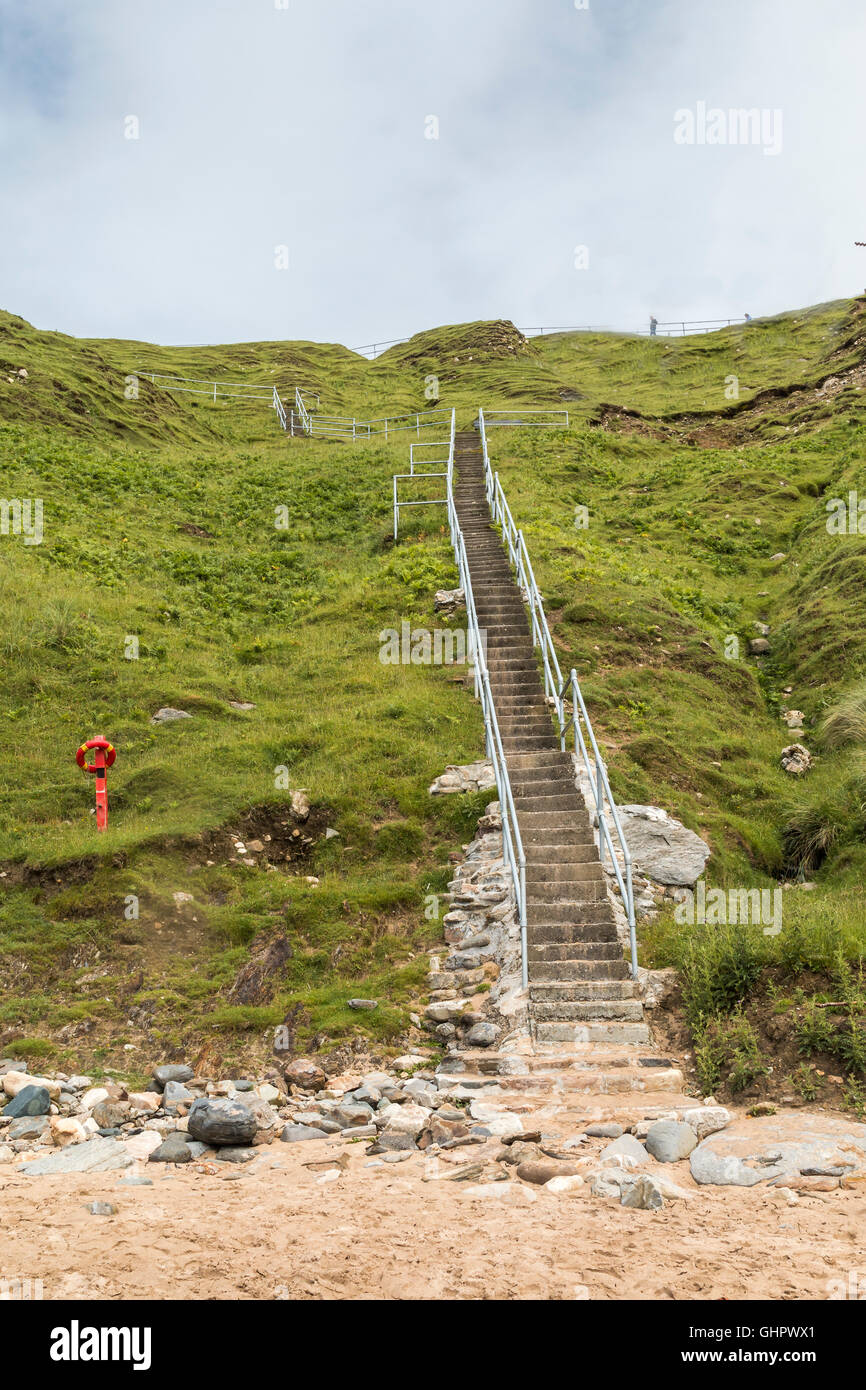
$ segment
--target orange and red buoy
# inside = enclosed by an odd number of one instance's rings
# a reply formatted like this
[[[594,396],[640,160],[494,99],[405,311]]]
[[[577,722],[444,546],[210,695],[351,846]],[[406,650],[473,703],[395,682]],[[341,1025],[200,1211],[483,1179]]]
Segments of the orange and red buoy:
[[[81,745],[77,750],[76,759],[78,766],[95,777],[96,815],[97,831],[104,831],[107,826],[107,771],[113,764],[116,758],[116,751],[110,742],[102,737],[96,737]],[[94,764],[88,764],[86,760],[88,750],[94,750]]]

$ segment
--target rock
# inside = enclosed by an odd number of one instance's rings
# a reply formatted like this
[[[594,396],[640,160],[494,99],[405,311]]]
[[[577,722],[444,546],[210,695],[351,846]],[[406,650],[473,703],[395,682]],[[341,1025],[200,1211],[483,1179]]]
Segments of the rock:
[[[588,1137],[596,1138],[619,1139],[625,1132],[622,1126],[613,1122],[591,1125],[586,1128],[585,1132]]]
[[[192,1155],[184,1135],[178,1132],[172,1132],[167,1135],[164,1141],[149,1153],[149,1162],[186,1163],[192,1161]]]
[[[663,1207],[664,1201],[661,1191],[657,1183],[651,1178],[645,1175],[641,1175],[632,1183],[622,1188],[620,1201],[622,1206],[647,1210],[657,1210]]]
[[[799,776],[807,772],[812,767],[812,756],[801,743],[794,743],[783,748],[780,757],[781,768],[789,774]]]
[[[240,1145],[252,1140],[258,1127],[256,1118],[249,1107],[239,1101],[223,1099],[198,1098],[191,1107],[188,1118],[188,1131],[193,1138],[213,1146]]]
[[[95,1201],[85,1204],[85,1208],[91,1215],[106,1216],[111,1216],[117,1214],[117,1207],[111,1203],[103,1201]]]
[[[430,1117],[429,1112],[419,1105],[412,1103],[407,1103],[402,1105],[392,1107],[387,1113],[387,1122],[384,1132],[408,1134],[415,1139],[427,1125]]]
[[[80,1098],[80,1105],[86,1110],[91,1110],[98,1104],[103,1101],[110,1099],[108,1090],[104,1087],[89,1087]]]
[[[162,1093],[167,1082],[178,1082],[183,1083],[193,1079],[194,1075],[193,1069],[185,1064],[165,1064],[157,1067],[152,1074],[156,1090]]]
[[[287,1143],[291,1143],[312,1140],[323,1140],[326,1136],[323,1129],[302,1124],[296,1124],[290,1123],[285,1126],[280,1135],[280,1140]]]
[[[51,1101],[57,1101],[60,1094],[60,1083],[45,1077],[31,1075],[21,1071],[11,1070],[5,1073],[2,1078],[2,1088],[6,1096],[14,1099],[21,1090],[27,1087],[36,1087],[47,1090]]]
[[[133,1159],[144,1162],[148,1160],[150,1155],[162,1144],[161,1134],[154,1130],[143,1130],[136,1134],[132,1135],[123,1143],[127,1152]]]
[[[378,1001],[369,999],[355,998],[347,1001],[349,1007],[355,1010],[364,1011],[375,1010],[378,1006]]]
[[[189,719],[192,717],[189,713],[181,710],[170,707],[162,707],[151,717],[150,724],[159,724],[178,720]]]
[[[681,1119],[696,1132],[699,1141],[711,1134],[726,1128],[731,1122],[732,1116],[725,1108],[714,1106],[708,1107],[697,1107],[684,1111]]]
[[[417,1147],[414,1135],[410,1132],[388,1128],[382,1131],[374,1148],[367,1153],[385,1151],[415,1151]]]
[[[677,987],[678,979],[678,971],[673,968],[667,968],[656,970],[650,970],[638,966],[638,983],[643,999],[644,1006],[649,1009],[662,1006],[672,995]]]
[[[433,1115],[429,1123],[429,1131],[432,1142],[443,1145],[455,1139],[464,1138],[469,1134],[468,1125],[458,1120],[443,1120],[437,1115]]]
[[[433,1031],[435,1036],[443,1041],[449,1041],[456,1036],[457,1031],[455,1025],[449,1022],[447,1022],[436,1025]]]
[[[222,1162],[237,1163],[246,1163],[252,1161],[256,1156],[256,1152],[255,1148],[243,1147],[224,1146],[218,1150],[218,1160]]]
[[[15,1157],[15,1152],[9,1144],[0,1144],[0,1164],[9,1163],[13,1162]]]
[[[640,1162],[646,1161],[649,1156],[646,1148],[632,1135],[625,1133],[604,1148],[599,1156],[601,1161],[611,1158],[623,1157]]]
[[[309,800],[306,794],[303,790],[297,790],[292,793],[290,805],[291,812],[294,817],[301,822],[305,822],[309,817],[311,808]]]
[[[42,1116],[48,1114],[51,1102],[49,1091],[44,1087],[36,1085],[25,1085],[18,1090],[16,1095],[4,1106],[3,1115],[8,1118],[16,1118],[28,1116]]]
[[[17,1119],[6,1129],[6,1138],[10,1141],[39,1139],[49,1129],[50,1121],[48,1115],[37,1115]]]
[[[374,1114],[372,1107],[368,1104],[362,1103],[344,1103],[334,1109],[333,1118],[343,1129],[358,1126],[366,1125],[372,1122]]]
[[[468,1031],[465,1039],[467,1046],[486,1048],[495,1044],[499,1035],[499,1030],[494,1024],[487,1022],[481,1022],[473,1025]]]
[[[698,1136],[689,1124],[673,1120],[659,1120],[650,1127],[645,1140],[645,1148],[657,1161],[667,1163],[676,1162],[687,1157],[698,1144]]]
[[[485,761],[480,761],[467,765],[448,765],[443,773],[429,786],[429,795],[453,793],[472,792],[494,788],[496,784],[492,763]]]
[[[115,1101],[108,1099],[96,1103],[92,1111],[92,1116],[97,1125],[102,1129],[119,1127],[129,1120],[131,1109],[128,1101]]]
[[[434,611],[444,613],[448,615],[452,614],[460,607],[465,605],[465,595],[462,587],[450,590],[436,590],[434,597]]]
[[[710,855],[710,848],[700,837],[660,808],[642,805],[625,805],[619,807],[619,814],[634,866],[657,883],[673,886],[691,886],[699,878]]]
[[[822,1112],[793,1112],[771,1116],[758,1127],[748,1120],[735,1120],[724,1130],[712,1134],[702,1141],[689,1157],[693,1179],[702,1184],[747,1186],[819,1170],[841,1170],[851,1175],[860,1174],[866,1179],[866,1126]]]
[[[580,1168],[574,1164],[553,1160],[543,1160],[537,1159],[519,1163],[516,1168],[517,1176],[524,1181],[537,1185],[545,1185],[555,1178],[579,1176],[581,1172]]]
[[[128,1097],[130,1105],[134,1111],[151,1113],[161,1107],[161,1095],[155,1091],[146,1091],[144,1092],[130,1092]]]
[[[317,1065],[308,1059],[298,1058],[284,1065],[283,1074],[287,1083],[302,1089],[316,1092],[324,1088],[327,1082],[326,1073]]]
[[[557,1176],[550,1179],[544,1184],[544,1190],[555,1194],[578,1193],[586,1186],[584,1177],[578,1174],[566,1176]]]
[[[749,640],[749,654],[757,656],[765,655],[769,653],[771,649],[770,644],[766,637],[760,637]]]
[[[80,1143],[86,1140],[88,1136],[87,1131],[81,1121],[73,1117],[55,1117],[50,1118],[50,1131],[55,1143],[59,1147],[65,1147],[70,1144]]]
[[[375,1139],[377,1135],[377,1130],[376,1125],[372,1123],[368,1125],[359,1125],[346,1128],[340,1131],[341,1135],[345,1138],[350,1138],[354,1140],[369,1139]]]
[[[125,1145],[112,1138],[94,1137],[82,1143],[68,1146],[45,1157],[23,1165],[19,1172],[29,1176],[37,1176],[61,1173],[88,1172],[101,1172],[131,1166],[133,1159]]]
[[[19,368],[17,374],[20,380],[24,380],[28,379],[29,374],[26,368]]]

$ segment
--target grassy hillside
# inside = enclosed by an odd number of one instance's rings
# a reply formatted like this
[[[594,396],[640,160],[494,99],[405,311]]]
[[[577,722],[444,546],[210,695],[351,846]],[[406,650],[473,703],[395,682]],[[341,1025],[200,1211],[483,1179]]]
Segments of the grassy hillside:
[[[481,406],[569,404],[570,431],[496,430],[490,447],[545,592],[562,663],[580,672],[620,799],[661,803],[711,841],[710,881],[740,887],[808,876],[818,888],[786,890],[786,912],[819,996],[836,955],[854,963],[865,953],[866,645],[862,624],[866,535],[828,535],[826,501],[863,486],[865,305],[849,300],[697,338],[655,341],[616,335],[561,334],[527,341],[507,322],[432,329],[368,362],[336,345],[273,343],[170,349],[37,332],[14,315],[0,314],[2,496],[44,499],[44,544],[0,536],[5,748],[0,794],[0,1041],[129,1069],[154,1054],[213,1046],[226,1058],[267,1051],[268,1028],[288,1019],[300,1046],[325,1045],[364,1030],[396,1045],[412,1036],[408,1013],[423,991],[424,948],[441,930],[423,906],[448,880],[448,857],[468,835],[479,805],[427,797],[427,783],[447,763],[481,755],[479,715],[454,669],[381,665],[378,632],[406,620],[433,626],[432,593],[455,580],[440,514],[425,510],[395,550],[388,541],[390,474],[405,467],[407,444],[357,446],[286,438],[265,406],[166,393],[142,380],[135,400],[125,378],[143,369],[318,390],[324,412],[382,415],[438,403],[455,407],[464,426]],[[96,840],[91,787],[72,762],[80,739],[104,731],[120,750],[110,781],[110,831]],[[682,966],[694,1038],[701,1032],[694,945],[665,918],[641,932],[644,962]],[[799,783],[779,769],[784,707],[802,710],[815,769]],[[782,965],[759,935],[749,984],[723,1001],[730,1014]],[[250,970],[280,957],[284,942],[291,954],[260,987],[249,986]],[[309,822],[292,818],[291,793],[303,788],[313,804]],[[192,719],[154,726],[150,716],[163,705],[187,710]],[[769,625],[770,656],[747,655],[758,624]],[[353,996],[380,998],[379,1010],[359,1015],[347,1006]],[[232,837],[273,846],[258,856],[235,851]]]

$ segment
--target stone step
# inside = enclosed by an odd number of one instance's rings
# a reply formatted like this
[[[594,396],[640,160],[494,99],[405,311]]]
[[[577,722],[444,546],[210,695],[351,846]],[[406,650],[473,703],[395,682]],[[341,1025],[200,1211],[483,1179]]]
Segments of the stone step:
[[[518,821],[522,824],[522,817],[534,813],[567,812],[576,817],[580,816],[585,819],[585,811],[582,801],[578,800],[576,788],[565,792],[557,794],[529,793],[521,796],[518,808]]]
[[[640,988],[637,982],[631,979],[614,981],[610,980],[575,982],[551,982],[530,984],[529,990],[530,998],[534,1002],[625,1000],[640,999]]]
[[[537,901],[540,895],[543,901],[559,901],[564,897],[570,897],[572,892],[581,893],[583,883],[603,881],[603,872],[596,856],[581,862],[545,863],[539,860],[527,861],[526,872],[527,894]]]
[[[530,983],[606,980],[621,980],[629,977],[629,965],[620,955],[620,959],[607,959],[555,960],[551,961],[533,960],[529,963]]]
[[[544,1022],[584,1022],[611,1021],[643,1023],[643,1006],[640,1000],[570,1001],[564,999],[554,1002],[538,1001],[533,998],[531,1006],[532,1016],[537,1024]]]
[[[539,1022],[535,1029],[536,1045],[589,1042],[647,1043],[652,1039],[647,1023],[621,1022]]]
[[[528,946],[528,958],[531,965],[537,962],[553,963],[558,962],[566,963],[588,960],[598,961],[607,960],[615,961],[622,959],[622,949],[617,940],[605,940],[596,938],[567,942],[552,943],[532,941]]]
[[[606,894],[603,898],[578,904],[557,902],[539,904],[534,907],[533,927],[581,925],[602,922],[613,922],[613,910]]]
[[[601,904],[598,910],[598,920],[578,923],[539,923],[534,921],[528,925],[528,940],[534,944],[565,944],[581,940],[618,940],[615,924],[609,904]],[[587,915],[597,909],[587,909]]]
[[[509,766],[515,770],[532,769],[543,769],[549,767],[570,765],[570,756],[559,748],[548,753],[522,755],[515,757]]]

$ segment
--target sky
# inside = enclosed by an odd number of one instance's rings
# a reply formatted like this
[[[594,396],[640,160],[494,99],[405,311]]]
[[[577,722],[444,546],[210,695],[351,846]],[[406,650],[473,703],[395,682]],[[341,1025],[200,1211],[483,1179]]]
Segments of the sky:
[[[45,330],[179,344],[306,338],[361,346],[447,323],[506,317],[521,326],[645,327],[651,313],[662,321],[758,316],[862,292],[866,274],[866,181],[864,175],[866,8],[860,0],[191,0],[0,0],[0,306]],[[731,113],[756,109],[756,129]]]

